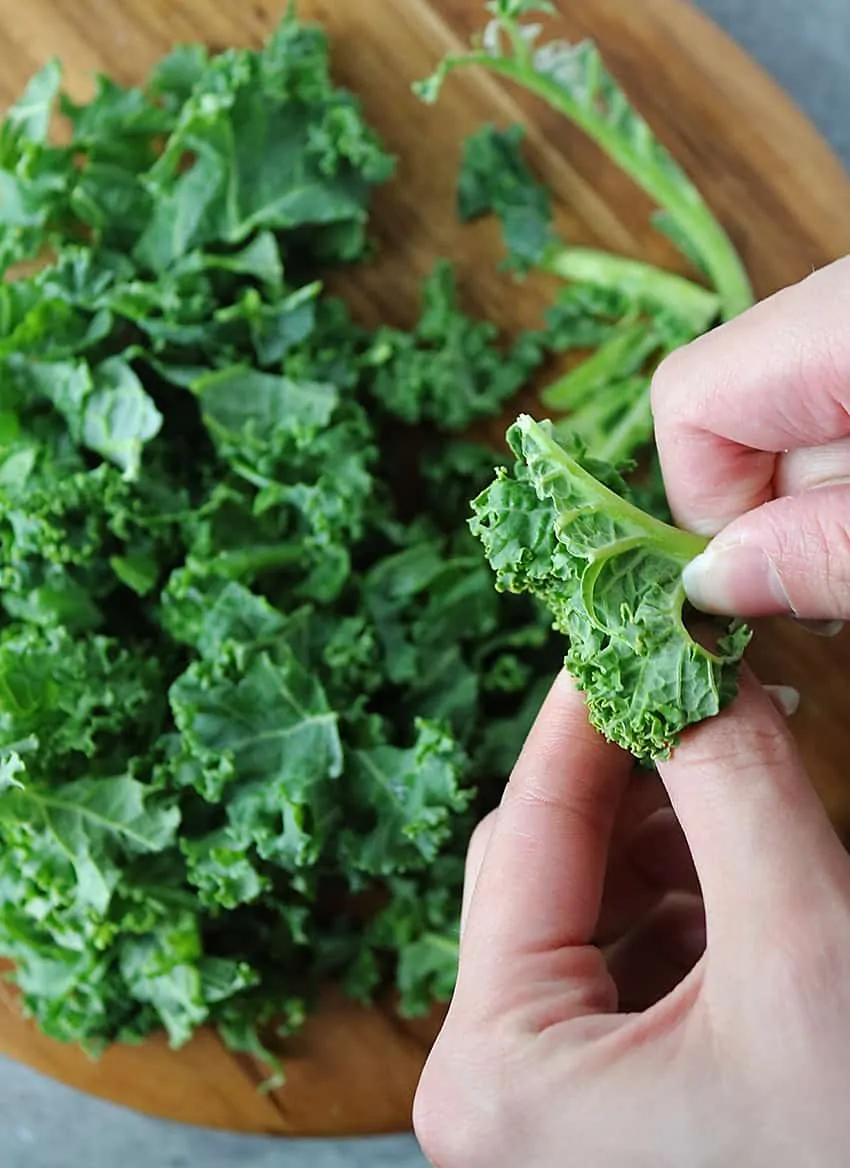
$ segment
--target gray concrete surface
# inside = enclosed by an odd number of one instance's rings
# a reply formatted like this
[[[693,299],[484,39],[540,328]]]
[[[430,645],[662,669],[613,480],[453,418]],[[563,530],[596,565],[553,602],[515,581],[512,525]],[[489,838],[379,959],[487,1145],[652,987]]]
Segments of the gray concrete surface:
[[[0,1058],[0,1163],[6,1168],[223,1168],[420,1168],[425,1164],[412,1139],[296,1143],[234,1137],[163,1124],[93,1101]],[[790,91],[850,166],[850,77],[846,63],[850,58],[850,0],[700,0],[700,6],[734,36]]]

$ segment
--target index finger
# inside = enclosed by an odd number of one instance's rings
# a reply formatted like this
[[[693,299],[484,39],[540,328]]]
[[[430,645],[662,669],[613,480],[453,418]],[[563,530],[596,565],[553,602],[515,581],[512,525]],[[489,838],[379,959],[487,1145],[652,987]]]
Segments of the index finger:
[[[463,980],[516,985],[524,961],[590,943],[599,913],[608,852],[616,811],[633,765],[630,756],[605,741],[589,724],[583,698],[566,672],[561,674],[552,686],[509,780],[486,850],[470,904],[461,945],[461,968]]]
[[[712,536],[733,519],[773,498],[778,455],[791,450],[822,445],[850,435],[850,331],[846,328],[850,306],[850,258],[844,258],[779,293],[668,357],[655,374],[652,393],[657,444],[670,505],[679,524]]]

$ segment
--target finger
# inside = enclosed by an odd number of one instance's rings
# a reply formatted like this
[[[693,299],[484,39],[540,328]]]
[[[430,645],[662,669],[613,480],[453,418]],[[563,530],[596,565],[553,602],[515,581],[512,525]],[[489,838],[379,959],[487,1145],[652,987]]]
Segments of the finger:
[[[819,446],[791,450],[779,458],[774,486],[776,497],[799,495],[822,487],[850,484],[850,437]]]
[[[479,997],[514,991],[527,975],[524,965],[535,963],[541,970],[549,955],[588,944],[597,921],[614,817],[633,764],[625,753],[605,742],[589,725],[582,696],[565,673],[553,685],[516,764],[495,820],[471,898],[462,941],[458,991],[470,984]],[[568,962],[560,967],[568,981]],[[586,971],[587,960],[576,963]]]
[[[676,890],[699,892],[699,884],[689,849],[672,809],[666,808],[652,814],[639,825],[625,845],[614,852],[609,863],[599,919],[593,940],[598,946],[609,945],[627,933],[657,905],[668,892]]]
[[[661,809],[669,809],[669,796],[655,772],[634,771],[618,808],[612,833],[612,851],[606,876],[601,909],[594,940],[598,944],[603,944],[620,936],[660,898],[666,888],[679,886],[674,884],[658,885],[651,873],[645,880],[640,877],[627,853],[637,839],[638,855],[642,855],[640,840],[642,826]],[[459,935],[463,936],[473,893],[498,813],[496,809],[483,818],[475,828],[467,851]],[[670,812],[681,845],[687,848],[674,817]],[[657,841],[654,846],[664,846],[663,841]],[[659,834],[652,831],[653,840]]]
[[[612,852],[622,852],[629,844],[645,821],[660,809],[669,808],[669,798],[665,788],[654,771],[636,770],[632,774],[617,810],[612,835]],[[467,851],[460,921],[460,931],[462,937],[473,894],[486,850],[498,813],[496,808],[480,821],[473,832]],[[609,861],[609,871],[606,877],[606,889],[611,878],[612,863]],[[631,874],[630,864],[622,864],[624,868]],[[613,858],[613,865],[617,863],[617,859]]]
[[[850,333],[845,326],[850,306],[850,259],[842,259],[780,293],[673,354],[663,362],[654,379],[652,394],[656,436],[667,492],[674,515],[682,525],[712,536],[741,514],[773,498],[777,454],[798,448],[818,446],[850,436]]]
[[[690,601],[703,611],[737,615],[742,617],[781,614],[823,620],[850,618],[850,486],[835,486],[812,491],[797,497],[776,500],[734,521],[684,570],[683,581]]]
[[[606,953],[609,971],[617,988],[620,1012],[642,1011],[649,1008],[673,991],[696,965],[705,950],[706,933],[703,906],[698,897],[672,893],[632,931]]]
[[[710,942],[714,931],[737,940],[757,938],[763,929],[787,929],[789,921],[798,919],[801,902],[816,920],[817,906],[844,894],[848,879],[848,859],[806,774],[784,719],[768,696],[745,669],[738,699],[723,713],[686,732],[671,759],[657,764],[691,850],[704,897]]]

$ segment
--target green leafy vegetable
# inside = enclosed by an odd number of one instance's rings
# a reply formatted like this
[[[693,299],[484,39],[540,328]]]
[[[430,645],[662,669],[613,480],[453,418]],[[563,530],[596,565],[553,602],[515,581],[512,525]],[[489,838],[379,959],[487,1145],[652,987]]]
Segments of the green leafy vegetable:
[[[499,217],[508,254],[507,267],[522,273],[541,264],[556,240],[551,223],[552,213],[548,192],[534,177],[524,160],[521,149],[524,133],[523,126],[515,125],[503,131],[489,124],[472,135],[465,142],[457,189],[457,210],[462,221],[469,221],[492,212]]]
[[[468,501],[490,478],[498,455],[453,433],[497,413],[572,326],[505,344],[491,325],[464,314],[451,268],[441,263],[424,287],[421,317],[412,331],[362,328],[322,286],[328,267],[367,259],[370,193],[393,169],[351,94],[331,84],[325,36],[289,15],[261,51],[177,49],[139,90],[100,78],[91,102],[78,106],[59,94],[60,72],[53,63],[35,79],[0,131],[0,264],[38,258],[31,274],[0,284],[0,954],[13,960],[26,1008],[48,1034],[98,1050],[113,1040],[136,1041],[162,1026],[176,1045],[207,1023],[238,1049],[264,1053],[266,1027],[295,1030],[327,977],[366,997],[394,978],[408,1013],[449,992],[455,975],[463,848],[476,814],[493,805],[534,713],[529,691],[556,666],[543,610],[527,600],[500,598],[466,523]],[[47,131],[55,104],[70,120],[70,144],[53,145]],[[365,924],[360,897],[376,906]]]
[[[552,612],[555,627],[569,638],[565,664],[585,693],[591,721],[607,737],[646,762],[667,756],[684,727],[717,713],[736,694],[736,669],[750,636],[744,627],[730,626],[713,652],[696,641],[684,624],[681,569],[705,547],[705,541],[647,516],[625,497],[626,487],[605,466],[561,445],[551,426],[522,415],[507,433],[517,460],[513,473],[501,467],[494,482],[473,503],[472,530],[481,540],[501,590],[536,594]]]
[[[296,1031],[328,977],[364,1001],[393,983],[408,1014],[450,995],[456,971],[463,856],[473,821],[494,806],[562,653],[550,623],[569,635],[568,664],[582,680],[595,724],[644,759],[661,756],[688,722],[713,714],[730,697],[746,631],[731,628],[710,653],[686,632],[679,573],[701,542],[653,520],[628,499],[663,506],[659,469],[627,491],[619,476],[651,434],[647,387],[653,361],[716,319],[720,299],[710,290],[650,266],[565,245],[552,232],[549,197],[521,158],[521,131],[486,128],[469,142],[458,195],[461,216],[499,215],[513,268],[553,271],[566,282],[540,327],[507,340],[465,311],[453,267],[437,261],[412,329],[363,327],[324,285],[331,268],[368,261],[371,194],[395,169],[352,94],[332,83],[326,36],[289,12],[261,50],[178,47],[139,89],[99,78],[91,101],[78,105],[63,94],[56,62],[34,77],[0,134],[0,554],[0,955],[12,959],[26,1009],[47,1034],[96,1050],[164,1028],[175,1046],[209,1024],[235,1049],[268,1058],[267,1030]],[[676,165],[652,141],[590,49],[536,48],[519,18],[536,7],[525,0],[495,0],[483,62],[529,85],[586,125],[654,193],[715,280],[727,312],[747,295],[725,238]],[[522,418],[509,434],[518,464],[492,478],[501,458],[465,433],[471,424],[492,418],[556,356],[569,361],[544,394],[564,415],[555,431]],[[57,146],[50,132],[56,109],[69,123]]]
[[[553,231],[550,195],[534,176],[522,155],[524,128],[516,124],[503,131],[487,125],[466,140],[457,188],[458,214],[465,222],[492,213],[500,219],[507,253],[506,267],[523,273],[534,267],[571,282],[615,290],[641,309],[660,309],[681,319],[695,335],[706,330],[719,316],[720,300],[716,294],[683,277],[648,264],[601,251],[564,244]]]
[[[390,413],[408,423],[424,421],[437,422],[447,430],[462,430],[473,420],[496,415],[504,403],[516,395],[543,360],[545,345],[526,333],[506,351],[499,343],[498,330],[493,324],[468,318],[459,308],[454,271],[449,263],[441,260],[423,286],[421,316],[414,331],[406,332],[384,328],[377,333],[370,356],[376,370],[373,392]]]

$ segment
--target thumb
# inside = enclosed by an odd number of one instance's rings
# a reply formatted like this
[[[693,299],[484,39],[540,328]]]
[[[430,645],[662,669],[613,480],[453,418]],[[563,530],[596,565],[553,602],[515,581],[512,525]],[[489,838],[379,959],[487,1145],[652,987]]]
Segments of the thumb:
[[[756,508],[730,523],[684,571],[683,582],[690,601],[702,611],[746,617],[786,614],[801,618],[826,620],[850,618],[850,485],[819,488],[798,496],[778,499]]]

